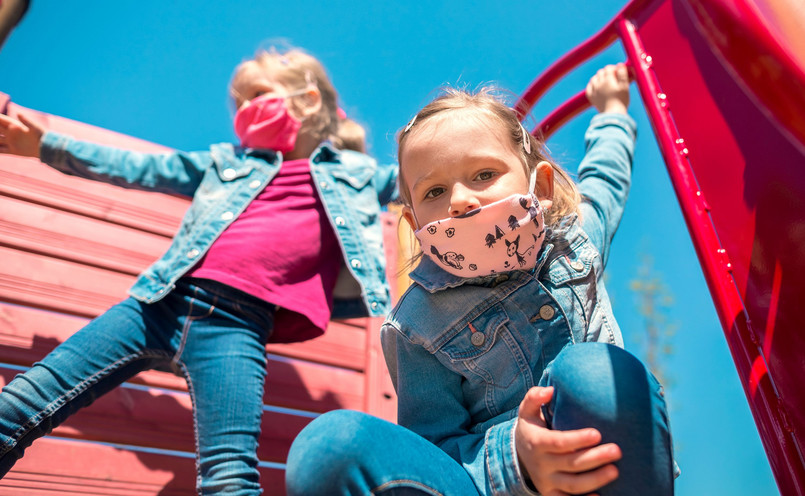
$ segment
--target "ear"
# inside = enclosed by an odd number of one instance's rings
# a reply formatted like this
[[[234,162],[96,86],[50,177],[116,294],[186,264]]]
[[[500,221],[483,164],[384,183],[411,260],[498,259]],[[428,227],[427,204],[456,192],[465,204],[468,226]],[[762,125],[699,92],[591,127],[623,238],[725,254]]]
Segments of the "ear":
[[[308,91],[301,95],[300,94],[300,99],[303,103],[301,110],[303,119],[316,114],[322,109],[322,99],[320,90],[315,87],[311,87]]]
[[[416,232],[418,229],[415,218],[414,219],[413,210],[408,206],[403,206],[402,213],[403,217],[407,222],[412,231]]]
[[[536,167],[536,194],[543,208],[548,209],[552,206],[552,201],[554,194],[554,173],[553,168],[549,162],[545,161],[540,161]]]

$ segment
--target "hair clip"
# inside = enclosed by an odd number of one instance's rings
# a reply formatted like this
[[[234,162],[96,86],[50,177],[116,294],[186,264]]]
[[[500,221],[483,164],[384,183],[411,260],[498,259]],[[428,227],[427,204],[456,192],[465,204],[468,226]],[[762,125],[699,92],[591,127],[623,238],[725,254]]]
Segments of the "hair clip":
[[[342,120],[347,119],[347,115],[343,108],[339,106],[336,112],[338,117]]]
[[[415,122],[417,118],[417,115],[415,115],[407,125],[404,130],[403,133],[406,133],[411,129]]]
[[[523,135],[523,146],[525,151],[527,155],[531,155],[531,150],[530,133],[527,132],[524,126],[520,123],[521,130]]]

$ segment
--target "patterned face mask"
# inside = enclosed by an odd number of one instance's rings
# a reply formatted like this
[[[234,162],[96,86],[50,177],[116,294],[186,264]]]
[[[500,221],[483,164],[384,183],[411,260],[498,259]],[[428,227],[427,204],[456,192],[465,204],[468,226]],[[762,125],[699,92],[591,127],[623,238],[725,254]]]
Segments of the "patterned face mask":
[[[435,221],[424,226],[415,232],[424,252],[446,271],[460,277],[477,277],[519,269],[526,270],[533,268],[545,237],[544,212],[533,192],[536,176],[535,170],[531,177],[528,194],[516,194],[466,213],[460,216]]]

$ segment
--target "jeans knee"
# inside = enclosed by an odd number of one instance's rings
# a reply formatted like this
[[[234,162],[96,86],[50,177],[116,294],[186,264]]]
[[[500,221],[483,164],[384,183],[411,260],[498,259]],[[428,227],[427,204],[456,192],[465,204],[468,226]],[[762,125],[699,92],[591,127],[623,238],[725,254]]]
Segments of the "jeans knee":
[[[554,423],[555,428],[567,429],[593,426],[611,428],[624,422],[629,423],[651,414],[653,397],[659,390],[659,385],[639,359],[619,347],[603,343],[583,343],[565,348],[548,367],[540,385],[555,387],[554,397],[549,408],[549,415],[558,417]],[[584,422],[580,426],[575,422]]]
[[[347,477],[352,467],[361,466],[361,459],[369,454],[366,448],[371,431],[366,424],[375,418],[361,412],[346,410],[336,410],[320,415],[301,431],[292,444],[287,460],[286,475],[286,483],[288,494],[328,494],[328,488],[343,487],[343,477]]]

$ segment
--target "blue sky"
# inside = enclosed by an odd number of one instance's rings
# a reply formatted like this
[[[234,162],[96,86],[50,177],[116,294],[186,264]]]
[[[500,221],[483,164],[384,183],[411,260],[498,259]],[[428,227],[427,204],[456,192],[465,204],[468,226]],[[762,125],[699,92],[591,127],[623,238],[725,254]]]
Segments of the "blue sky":
[[[395,161],[394,133],[445,83],[473,88],[492,81],[518,94],[550,63],[601,28],[626,2],[622,0],[532,2],[512,1],[504,3],[469,0],[434,3],[349,1],[225,2],[114,1],[83,4],[53,0],[34,0],[25,19],[0,50],[0,89],[21,105],[100,126],[183,150],[205,149],[210,143],[234,140],[226,88],[235,66],[259,48],[284,43],[304,48],[323,61],[328,69],[348,114],[368,128],[370,152],[381,161]],[[683,473],[677,482],[677,495],[762,495],[778,493],[710,298],[650,127],[635,91],[630,114],[634,115],[639,126],[633,187],[607,270],[608,289],[628,348],[640,355],[644,325],[630,282],[637,278],[642,259],[651,256],[653,275],[664,281],[672,301],[662,313],[675,330],[670,342],[674,351],[662,360],[677,458]],[[546,96],[534,110],[537,119],[581,89],[599,66],[624,60],[617,45],[572,74]],[[582,135],[591,114],[587,113],[560,131],[548,144],[555,158],[573,172],[583,154]]]

